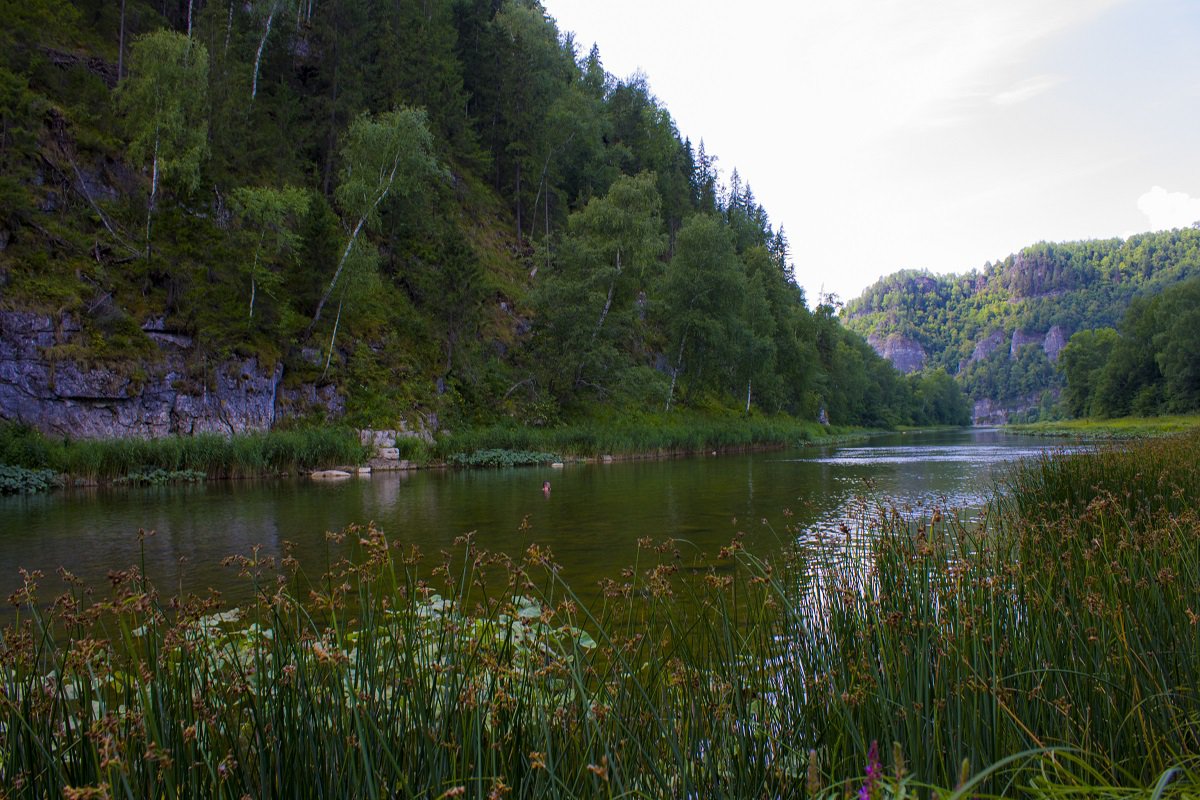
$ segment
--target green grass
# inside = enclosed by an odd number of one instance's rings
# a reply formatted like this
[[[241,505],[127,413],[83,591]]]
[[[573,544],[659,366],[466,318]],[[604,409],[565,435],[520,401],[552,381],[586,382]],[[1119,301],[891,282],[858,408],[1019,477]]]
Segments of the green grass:
[[[689,570],[671,543],[642,542],[637,563],[603,584],[600,599],[586,604],[562,580],[549,553],[534,544],[518,559],[481,552],[469,538],[433,565],[369,527],[347,530],[330,551],[351,554],[311,581],[293,560],[252,551],[231,561],[255,588],[256,602],[234,612],[210,600],[160,598],[135,570],[114,575],[111,592],[92,595],[71,582],[59,600],[40,598],[35,574],[13,598],[20,612],[0,644],[0,782],[12,796],[59,797],[83,789],[124,797],[825,797],[874,797],[1190,798],[1200,792],[1200,433],[1039,460],[1021,467],[979,522],[938,510],[918,519],[864,502],[856,525],[825,538],[790,528],[779,533],[798,546],[772,562],[747,554],[736,540],[717,555],[721,570]]]
[[[1181,416],[1135,417],[1108,419],[1088,419],[1042,422],[1006,426],[1004,430],[1016,433],[1047,436],[1065,436],[1098,440],[1144,438],[1171,435],[1200,428],[1200,415],[1179,415]]]
[[[824,440],[832,436],[849,433],[851,429],[831,428],[785,416],[771,417],[676,412],[671,414],[649,414],[617,419],[593,419],[574,424],[543,428],[512,425],[501,425],[459,432],[438,438],[432,454],[445,460],[455,454],[467,454],[486,450],[536,451],[555,453],[568,457],[594,457],[602,455],[630,455],[667,456],[774,445],[793,446]]]
[[[74,440],[45,437],[26,427],[5,424],[0,426],[0,463],[34,469],[49,469],[73,478],[108,480],[164,472],[190,476],[200,472],[210,478],[262,476],[346,464],[362,464],[367,454],[352,430],[337,428],[313,428],[240,435],[227,438],[213,433],[188,437],[174,436],[152,439]]]

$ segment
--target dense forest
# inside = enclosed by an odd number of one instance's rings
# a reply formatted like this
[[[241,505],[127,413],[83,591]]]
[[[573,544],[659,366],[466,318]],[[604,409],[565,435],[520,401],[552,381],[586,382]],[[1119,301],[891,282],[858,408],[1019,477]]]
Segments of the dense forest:
[[[846,325],[868,337],[882,350],[908,347],[926,367],[940,367],[950,372],[978,408],[1006,408],[1009,419],[1081,414],[1086,407],[1072,391],[1061,395],[1071,370],[1065,369],[1066,345],[1085,341],[1079,333],[1120,327],[1124,338],[1143,336],[1132,332],[1139,323],[1123,320],[1128,309],[1157,307],[1151,299],[1165,290],[1200,274],[1200,228],[1195,227],[1118,239],[1034,245],[982,270],[959,275],[937,276],[911,269],[885,277],[843,308]],[[1109,416],[1130,412],[1133,393],[1118,402],[1114,397],[1094,409]],[[1138,406],[1143,410],[1181,407],[1156,394]],[[1145,358],[1158,350],[1142,350]],[[1151,305],[1137,307],[1138,298]]]
[[[957,388],[943,372],[907,378],[894,371],[825,304],[810,310],[793,276],[787,241],[735,168],[723,181],[715,156],[684,138],[640,74],[622,80],[606,72],[597,46],[586,51],[533,0],[229,0],[28,0],[0,3],[0,280],[3,307],[72,316],[84,335],[46,355],[136,375],[157,357],[146,327],[188,334],[196,381],[210,364],[236,356],[284,366],[284,380],[335,387],[349,422],[387,425],[420,409],[456,426],[508,420],[544,425],[606,409],[737,408],[852,424],[963,421],[967,412]]]
[[[1065,381],[1063,404],[1066,413],[1073,417],[1096,417],[1149,416],[1200,411],[1200,277],[1168,288],[1153,296],[1135,298],[1117,327],[1078,331],[1070,340],[1060,357],[1060,368]]]

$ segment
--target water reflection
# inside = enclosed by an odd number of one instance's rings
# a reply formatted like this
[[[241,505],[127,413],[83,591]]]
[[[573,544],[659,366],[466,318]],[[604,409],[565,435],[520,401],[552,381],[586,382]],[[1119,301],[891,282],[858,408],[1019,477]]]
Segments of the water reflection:
[[[548,546],[562,565],[562,576],[584,593],[602,577],[612,577],[636,559],[638,539],[677,537],[686,561],[696,564],[744,531],[747,547],[764,554],[781,548],[785,521],[798,531],[835,531],[854,498],[866,495],[886,505],[977,507],[1014,460],[1039,454],[1047,443],[985,431],[893,435],[855,446],[677,460],[490,471],[394,473],[336,483],[293,480],[213,483],[178,487],[76,491],[41,496],[0,498],[0,591],[5,596],[17,588],[19,566],[51,573],[61,564],[92,584],[104,585],[107,572],[141,562],[163,590],[220,588],[236,599],[247,590],[221,562],[225,556],[261,546],[263,554],[280,556],[289,540],[309,575],[317,576],[340,552],[324,533],[373,521],[395,542],[416,545],[431,555],[448,548],[464,533],[474,532],[479,546],[518,556],[532,543]],[[140,527],[157,533],[140,544],[136,534]],[[547,479],[554,487],[548,498],[540,488]]]

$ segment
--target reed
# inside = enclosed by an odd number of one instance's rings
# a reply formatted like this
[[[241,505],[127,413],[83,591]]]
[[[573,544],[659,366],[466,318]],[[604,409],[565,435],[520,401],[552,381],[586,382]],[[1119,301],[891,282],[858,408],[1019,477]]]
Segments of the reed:
[[[31,468],[49,469],[75,478],[109,480],[158,471],[185,474],[202,473],[209,477],[231,478],[269,475],[346,464],[361,464],[368,455],[351,429],[321,427],[228,436],[201,434],[193,436],[170,436],[153,439],[71,440],[45,437],[26,427],[0,425],[0,462]]]
[[[28,575],[0,648],[0,786],[13,797],[329,797],[939,797],[1194,797],[1200,789],[1200,647],[1196,587],[1200,584],[1198,436],[1087,455],[1057,455],[1020,468],[1004,494],[976,520],[938,509],[922,516],[865,504],[840,533],[821,538],[790,527],[779,534],[797,545],[769,561],[744,552],[738,539],[697,567],[670,542],[640,542],[638,562],[603,584],[596,600],[585,603],[562,578],[550,553],[534,544],[518,558],[482,552],[470,538],[431,564],[367,526],[330,537],[329,570],[310,580],[286,552],[277,560],[255,550],[229,561],[254,588],[255,602],[233,611],[214,598],[162,599],[135,568],[115,574],[109,596],[92,595],[67,575],[67,593],[48,603],[39,599],[41,576]]]
[[[556,453],[566,457],[594,457],[607,454],[658,456],[695,453],[770,445],[793,446],[824,439],[848,432],[786,417],[734,416],[717,416],[682,413],[647,415],[618,420],[592,420],[585,423],[547,428],[501,425],[458,432],[438,438],[433,455],[441,458],[487,450],[536,451]]]

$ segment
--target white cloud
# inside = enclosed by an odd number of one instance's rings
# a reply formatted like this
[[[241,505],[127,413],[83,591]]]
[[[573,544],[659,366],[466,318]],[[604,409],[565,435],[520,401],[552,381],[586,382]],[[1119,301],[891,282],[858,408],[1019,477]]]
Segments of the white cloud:
[[[1059,85],[1063,81],[1060,77],[1052,75],[1040,75],[1035,77],[1021,81],[1007,89],[994,95],[991,99],[994,104],[1002,106],[1009,106],[1027,101]]]
[[[1151,190],[1140,196],[1137,201],[1137,207],[1148,218],[1152,230],[1162,230],[1187,227],[1200,220],[1200,198],[1194,198],[1184,192],[1170,192],[1159,186],[1154,186]]]
[[[682,133],[717,156],[725,178],[735,166],[777,223],[787,226],[801,280],[812,299],[823,281],[825,289],[851,297],[877,276],[904,264],[963,270],[1040,238],[1078,238],[1077,229],[1059,225],[1062,214],[1084,214],[1081,203],[1051,203],[1053,213],[1034,214],[1028,180],[1018,183],[1014,176],[1064,176],[1086,158],[1098,162],[1111,152],[1060,127],[1065,119],[1082,119],[1080,93],[1089,86],[1089,49],[1058,48],[1122,5],[1132,6],[1145,0],[747,0],[695,0],[681,16],[678,4],[651,0],[543,0],[563,28],[576,31],[582,50],[597,40],[607,68],[620,76],[644,68],[653,90],[669,108]],[[1151,178],[1114,190],[1119,198],[1137,194]],[[1055,104],[1036,101],[1053,88]],[[1130,218],[1138,212],[1120,199]],[[1122,152],[1140,152],[1125,142]]]

